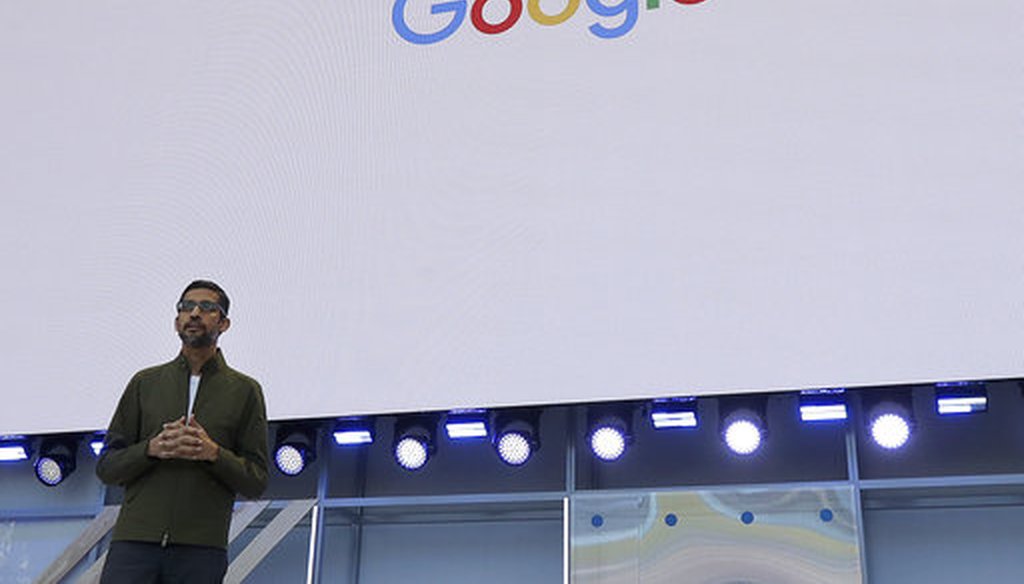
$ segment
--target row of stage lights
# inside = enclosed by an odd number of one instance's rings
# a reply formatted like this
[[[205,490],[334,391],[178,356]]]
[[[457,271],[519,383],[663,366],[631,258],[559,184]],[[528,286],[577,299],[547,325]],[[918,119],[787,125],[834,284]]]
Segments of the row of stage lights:
[[[444,414],[444,429],[450,441],[490,440],[499,459],[511,468],[525,465],[540,447],[539,422],[542,410],[534,408],[510,410],[460,410]],[[896,390],[860,391],[868,434],[876,445],[885,450],[899,450],[909,442],[915,425],[909,391]],[[751,456],[760,450],[766,437],[765,395],[721,399],[720,433],[724,443],[730,451],[741,457]],[[631,422],[636,405],[612,404],[589,407],[587,440],[594,456],[601,461],[614,462],[624,455],[632,439]],[[438,413],[401,416],[396,422],[392,439],[392,453],[397,464],[406,471],[422,470],[436,451],[436,432],[442,416]],[[293,423],[279,426],[275,436],[274,463],[283,475],[298,476],[315,458],[319,423]],[[46,486],[56,486],[75,470],[79,439],[66,438],[44,438],[34,465],[37,479]],[[985,384],[976,382],[960,382],[935,385],[935,408],[939,415],[961,415],[987,411],[988,402]],[[849,418],[847,392],[842,389],[802,391],[799,397],[799,416],[804,423],[844,422]],[[696,397],[653,400],[646,405],[647,418],[656,430],[697,428],[699,421]],[[333,441],[340,447],[361,447],[375,442],[376,426],[374,418],[354,418],[337,421],[332,430]],[[24,461],[32,458],[31,439],[19,437],[0,437],[0,462]],[[94,456],[99,456],[103,447],[102,435],[94,435],[89,441]]]
[[[516,467],[526,464],[540,446],[539,427],[540,409],[531,408],[506,411],[460,410],[446,413],[443,426],[450,441],[477,440],[490,440],[499,459],[509,466]],[[417,414],[403,417],[396,421],[392,443],[392,452],[396,463],[405,470],[414,471],[423,468],[436,452],[436,430],[441,416],[437,414]],[[292,477],[300,474],[316,456],[316,427],[299,424],[282,426],[277,432],[274,456],[275,465],[281,473]],[[338,421],[332,431],[333,441],[340,447],[357,447],[373,444],[376,433],[376,424],[373,418],[353,418]]]
[[[540,410],[489,413],[482,410],[448,412],[443,425],[450,441],[490,439],[499,460],[512,467],[525,465],[540,447],[539,426]],[[885,450],[899,450],[909,442],[915,426],[910,392],[897,390],[861,392],[868,433],[875,444]],[[719,426],[723,442],[730,451],[741,457],[751,456],[760,450],[766,436],[765,395],[740,398],[720,398],[725,405]],[[611,404],[589,407],[587,441],[594,456],[601,461],[614,462],[624,455],[632,440],[631,422],[636,405]],[[392,443],[392,452],[397,465],[406,470],[415,471],[424,467],[436,450],[436,437],[439,415],[419,415],[401,418],[396,425]],[[275,461],[279,470],[289,476],[298,475],[315,457],[315,430],[283,427],[278,433]],[[987,411],[988,400],[985,384],[976,382],[936,384],[936,412],[941,415],[960,415]],[[806,423],[844,422],[850,417],[845,389],[801,391],[799,398],[799,418]],[[696,397],[655,400],[646,404],[647,417],[655,430],[697,428],[699,421]],[[341,421],[332,432],[338,446],[366,445],[374,442],[374,427],[372,418]]]

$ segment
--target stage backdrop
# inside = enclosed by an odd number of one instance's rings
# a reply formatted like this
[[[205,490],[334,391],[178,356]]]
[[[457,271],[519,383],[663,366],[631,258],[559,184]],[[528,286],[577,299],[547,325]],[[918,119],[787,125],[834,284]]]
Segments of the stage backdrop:
[[[189,279],[209,276],[231,293],[233,326],[221,341],[229,362],[263,381],[272,418],[979,378],[1024,376],[1024,115],[1024,5],[1018,0],[780,1],[708,0],[205,0],[158,2],[44,0],[0,3],[0,260],[2,264],[0,362],[5,384],[0,433],[102,428],[133,371],[175,356],[174,302]]]

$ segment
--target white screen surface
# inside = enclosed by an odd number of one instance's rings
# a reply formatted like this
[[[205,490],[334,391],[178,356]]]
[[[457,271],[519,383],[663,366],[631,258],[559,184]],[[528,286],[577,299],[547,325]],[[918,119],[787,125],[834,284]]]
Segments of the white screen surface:
[[[1024,219],[1023,16],[1018,2],[764,2],[636,3],[636,22],[619,38],[600,38],[587,27],[626,27],[629,16],[598,16],[586,0],[564,23],[542,27],[525,6],[514,27],[490,36],[474,28],[471,2],[459,30],[435,44],[411,44],[396,31],[391,2],[274,2],[77,3],[66,1],[0,4],[0,180],[6,333],[0,345],[10,396],[0,414],[0,433],[102,428],[132,372],[174,356],[173,305],[187,281],[204,276],[220,282],[232,297],[232,328],[221,341],[229,363],[262,381],[271,418],[585,401],[668,395],[1024,376]],[[423,0],[410,0],[402,13],[411,30],[437,32],[454,18]],[[508,0],[484,2],[483,18],[494,24],[509,15]],[[536,4],[551,16],[574,3],[552,0]]]

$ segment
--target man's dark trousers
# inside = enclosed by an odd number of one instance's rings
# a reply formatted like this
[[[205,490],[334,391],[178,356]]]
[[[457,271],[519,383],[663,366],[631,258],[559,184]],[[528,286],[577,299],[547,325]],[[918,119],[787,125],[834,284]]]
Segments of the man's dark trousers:
[[[111,543],[100,582],[102,584],[221,584],[227,569],[227,555],[225,549],[203,546],[181,545],[169,545],[164,547],[157,543],[121,541]]]

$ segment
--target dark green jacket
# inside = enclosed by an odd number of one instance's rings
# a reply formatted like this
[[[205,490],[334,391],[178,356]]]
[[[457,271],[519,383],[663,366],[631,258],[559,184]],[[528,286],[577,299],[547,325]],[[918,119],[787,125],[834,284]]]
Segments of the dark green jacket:
[[[183,354],[168,363],[140,371],[132,378],[123,394],[108,430],[105,449],[97,464],[97,474],[104,483],[124,485],[125,497],[113,534],[114,540],[200,545],[226,548],[229,525],[236,494],[251,498],[260,497],[267,484],[267,425],[264,399],[259,384],[251,378],[228,367],[220,350],[203,367],[193,409],[197,420],[220,447],[218,458],[215,462],[155,459],[146,454],[148,440],[161,432],[162,424],[183,417],[187,410],[190,370]]]

